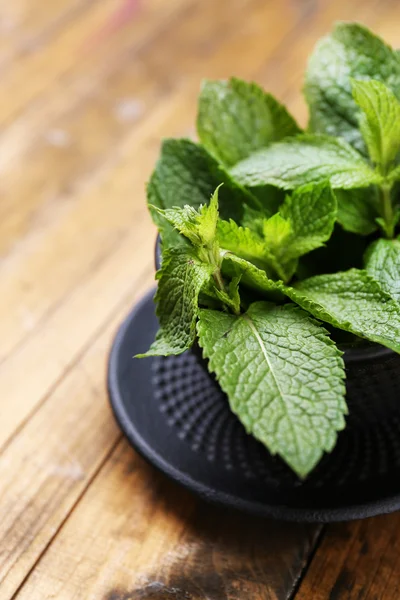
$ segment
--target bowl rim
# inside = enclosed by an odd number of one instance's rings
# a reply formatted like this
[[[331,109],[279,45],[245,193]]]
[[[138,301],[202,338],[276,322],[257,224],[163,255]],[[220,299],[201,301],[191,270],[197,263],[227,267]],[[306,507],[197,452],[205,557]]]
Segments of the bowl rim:
[[[389,348],[376,344],[370,346],[361,348],[347,348],[343,349],[344,353],[344,360],[346,364],[366,363],[395,356],[395,352]],[[161,259],[161,238],[158,232],[155,244],[155,252],[154,257],[156,270],[160,269]]]

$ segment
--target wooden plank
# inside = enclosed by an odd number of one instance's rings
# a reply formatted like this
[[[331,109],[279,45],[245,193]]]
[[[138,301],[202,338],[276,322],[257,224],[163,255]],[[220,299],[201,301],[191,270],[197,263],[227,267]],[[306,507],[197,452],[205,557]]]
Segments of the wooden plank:
[[[145,464],[123,441],[115,451],[16,597],[20,600],[30,599],[35,595],[42,600],[53,598],[60,600],[82,599],[89,600],[161,600],[171,598],[178,600],[245,600],[282,600],[290,597],[293,586],[316,539],[317,528],[303,525],[286,525],[253,518],[203,504]]]
[[[99,325],[88,348],[75,361],[74,368],[57,388],[45,401],[38,412],[31,418],[22,435],[16,436],[0,457],[0,536],[1,542],[0,565],[0,599],[5,600],[11,597],[64,520],[120,436],[108,405],[104,383],[104,371],[111,337],[127,311],[149,285],[152,278],[151,268],[132,276],[129,289],[109,310],[108,326]],[[97,300],[96,296],[87,295],[87,302],[93,305]]]
[[[328,530],[295,599],[298,600],[375,600],[394,600],[400,597],[400,581],[399,577],[400,559],[400,515],[396,513],[356,522],[331,526]]]

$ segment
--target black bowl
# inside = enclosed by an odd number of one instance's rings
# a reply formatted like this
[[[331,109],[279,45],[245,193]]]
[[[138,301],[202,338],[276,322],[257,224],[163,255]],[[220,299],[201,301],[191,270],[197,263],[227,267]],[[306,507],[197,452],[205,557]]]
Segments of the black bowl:
[[[230,411],[227,398],[209,373],[198,349],[176,356],[132,360],[132,355],[147,350],[158,328],[151,294],[147,296],[133,311],[119,331],[111,353],[109,371],[109,390],[114,413],[129,440],[147,459],[172,478],[208,499],[259,514],[294,520],[311,521],[331,521],[364,517],[400,509],[400,355],[379,346],[345,350],[346,380],[346,397],[349,410],[346,429],[340,433],[335,449],[324,457],[305,481],[300,481],[279,457],[271,456],[264,446],[248,435],[235,415]],[[160,260],[160,248],[156,245],[156,265]]]

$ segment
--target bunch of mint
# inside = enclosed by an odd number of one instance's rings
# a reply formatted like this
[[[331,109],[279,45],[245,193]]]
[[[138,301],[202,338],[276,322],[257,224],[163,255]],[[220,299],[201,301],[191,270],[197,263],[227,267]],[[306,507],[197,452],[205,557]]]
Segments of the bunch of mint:
[[[197,124],[199,144],[185,139],[166,139],[148,187],[149,208],[162,238],[162,266],[158,272],[157,311],[161,329],[146,356],[181,354],[197,340],[232,409],[247,430],[303,478],[336,443],[338,431],[344,429],[346,412],[343,353],[337,345],[340,330],[352,335],[355,342],[370,341],[400,352],[400,243],[395,234],[400,215],[400,54],[359,24],[338,24],[332,34],[319,42],[309,62],[304,89],[311,116],[305,133],[283,105],[256,85],[239,80],[205,82],[200,95]]]

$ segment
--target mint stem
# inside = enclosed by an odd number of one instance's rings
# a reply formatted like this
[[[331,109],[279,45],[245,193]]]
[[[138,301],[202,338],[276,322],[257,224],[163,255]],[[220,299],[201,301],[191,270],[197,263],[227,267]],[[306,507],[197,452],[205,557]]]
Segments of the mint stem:
[[[223,280],[221,274],[220,268],[218,267],[217,267],[213,274],[213,277],[216,284],[220,291],[225,291],[225,288]]]

